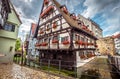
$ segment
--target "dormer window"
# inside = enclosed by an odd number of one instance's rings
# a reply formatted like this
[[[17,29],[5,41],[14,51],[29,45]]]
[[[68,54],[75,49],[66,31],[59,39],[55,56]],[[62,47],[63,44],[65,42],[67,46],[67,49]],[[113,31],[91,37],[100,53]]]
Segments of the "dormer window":
[[[75,14],[75,13],[71,14],[70,13],[70,17],[74,20],[78,19],[77,18]]]
[[[63,6],[61,6],[60,8],[66,15],[68,12],[68,11],[65,5]]]

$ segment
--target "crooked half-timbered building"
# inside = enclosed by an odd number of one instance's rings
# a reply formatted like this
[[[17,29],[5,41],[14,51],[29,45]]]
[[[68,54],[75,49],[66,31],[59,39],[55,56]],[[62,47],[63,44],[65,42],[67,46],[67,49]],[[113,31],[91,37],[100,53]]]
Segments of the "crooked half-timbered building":
[[[38,24],[37,37],[38,41],[35,46],[36,46],[36,50],[39,50],[40,54],[40,59],[60,60],[61,60],[61,65],[69,65],[79,67],[80,65],[79,61],[93,57],[95,55],[96,47],[97,47],[96,42],[97,38],[94,35],[90,28],[84,25],[84,23],[78,19],[77,18],[75,14],[73,12],[72,14],[68,12],[67,8],[65,5],[61,5],[55,0],[44,0],[42,8],[40,15],[40,18]],[[69,62],[65,62],[64,64],[64,61],[71,61]]]

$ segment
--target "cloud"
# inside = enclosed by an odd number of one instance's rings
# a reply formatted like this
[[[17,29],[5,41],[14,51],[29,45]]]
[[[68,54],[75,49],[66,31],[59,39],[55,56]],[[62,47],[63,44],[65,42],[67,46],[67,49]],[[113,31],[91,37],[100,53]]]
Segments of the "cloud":
[[[83,5],[87,7],[82,13],[82,15],[88,18],[88,17],[93,18],[96,16],[99,16],[97,15],[101,14],[99,17],[95,18],[99,23],[97,24],[101,25],[103,26],[101,26],[103,30],[103,36],[107,35],[111,35],[117,31],[119,31],[120,27],[120,15],[119,17],[120,9],[120,5],[119,7],[120,3],[120,0],[85,0],[84,4]],[[102,20],[98,18],[101,17],[105,19],[102,21],[100,21]]]
[[[23,41],[27,33],[28,34],[29,33],[31,25],[31,23],[37,23],[39,16],[42,5],[42,0],[11,0],[11,1],[13,4],[17,12],[20,17],[20,19],[21,19],[23,24],[21,24],[21,27],[20,25],[19,30],[18,37],[22,37],[21,38]]]
[[[39,16],[40,11],[42,3],[42,0],[11,0],[12,2],[15,6],[16,7],[18,8],[16,9],[21,9],[21,13],[23,13],[25,18],[34,19],[34,18]],[[37,19],[38,19],[38,18],[37,17]]]
[[[35,21],[31,19],[21,18],[24,23],[19,27],[19,30],[18,37],[21,37],[22,41],[24,41],[27,34],[29,34],[31,26],[31,23],[35,23]]]
[[[74,12],[75,8],[75,6],[76,6],[83,2],[85,0],[57,0],[60,4],[65,5],[66,5],[68,9],[70,12]]]

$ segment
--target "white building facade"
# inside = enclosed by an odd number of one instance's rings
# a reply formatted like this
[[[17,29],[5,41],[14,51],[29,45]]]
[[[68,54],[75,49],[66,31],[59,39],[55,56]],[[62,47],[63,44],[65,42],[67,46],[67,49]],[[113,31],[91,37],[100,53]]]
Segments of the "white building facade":
[[[37,39],[32,37],[34,37],[35,30],[37,25],[33,23],[32,22],[31,27],[30,33],[28,38],[29,38],[28,48],[28,52],[27,50],[29,56],[31,59],[35,59],[37,55],[39,55],[37,51],[36,49],[35,51],[35,45],[37,41]]]
[[[114,36],[115,47],[116,53],[120,55],[120,34],[118,34]]]
[[[78,17],[78,19],[82,21],[84,25],[88,27],[98,39],[103,37],[102,32],[102,30],[99,25],[92,20],[90,19],[88,19],[79,14]]]

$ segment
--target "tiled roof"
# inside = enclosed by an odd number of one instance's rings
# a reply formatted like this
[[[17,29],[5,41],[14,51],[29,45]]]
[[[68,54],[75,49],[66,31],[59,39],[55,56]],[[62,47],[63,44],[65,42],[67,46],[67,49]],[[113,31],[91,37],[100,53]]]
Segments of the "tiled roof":
[[[111,36],[114,38],[119,38],[120,37],[120,33],[116,35]]]
[[[89,35],[94,37],[95,38],[97,38],[92,35],[88,32],[84,30],[80,27],[81,26],[77,24],[79,23],[75,20],[74,20],[70,17],[70,13],[68,11],[68,14],[66,14],[60,9],[61,5],[55,0],[52,0],[53,2],[56,6],[56,7],[60,13],[68,23],[69,24],[73,27],[78,29],[85,33],[87,33]]]

